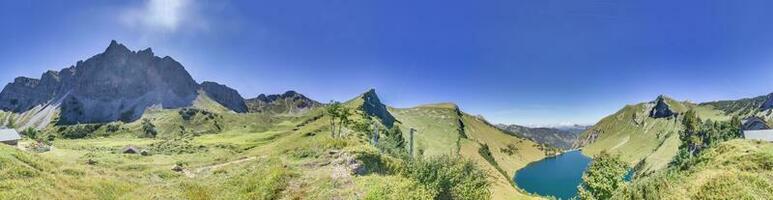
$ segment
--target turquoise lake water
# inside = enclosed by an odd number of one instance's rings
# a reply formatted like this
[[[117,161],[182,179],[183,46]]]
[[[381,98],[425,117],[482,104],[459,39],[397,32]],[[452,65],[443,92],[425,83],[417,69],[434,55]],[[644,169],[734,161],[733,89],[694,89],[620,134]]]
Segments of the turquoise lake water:
[[[576,196],[577,187],[582,181],[581,177],[583,173],[589,165],[591,158],[585,156],[579,151],[571,151],[558,156],[535,162],[516,172],[514,180],[517,185],[528,192],[538,194],[544,196],[553,196],[562,199],[569,199]]]
[[[529,164],[524,168],[516,172],[514,180],[518,187],[530,193],[534,193],[544,196],[552,196],[561,199],[569,199],[577,195],[577,187],[582,183],[582,175],[589,165],[592,159],[584,155],[579,151],[571,151],[558,156],[549,158]],[[625,175],[624,180],[630,182],[633,177],[633,171],[629,169],[629,172]]]

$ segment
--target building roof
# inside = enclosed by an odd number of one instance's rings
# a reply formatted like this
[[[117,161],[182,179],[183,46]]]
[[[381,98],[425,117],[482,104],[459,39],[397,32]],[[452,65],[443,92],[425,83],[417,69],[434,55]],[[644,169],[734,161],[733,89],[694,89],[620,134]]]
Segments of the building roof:
[[[0,141],[7,141],[20,140],[21,138],[17,131],[13,129],[0,129]]]
[[[770,128],[765,120],[759,117],[753,116],[742,120],[742,130],[759,130],[770,129]]]
[[[768,129],[766,130],[747,130],[743,131],[745,139],[757,140],[768,141],[773,141],[773,129]]]

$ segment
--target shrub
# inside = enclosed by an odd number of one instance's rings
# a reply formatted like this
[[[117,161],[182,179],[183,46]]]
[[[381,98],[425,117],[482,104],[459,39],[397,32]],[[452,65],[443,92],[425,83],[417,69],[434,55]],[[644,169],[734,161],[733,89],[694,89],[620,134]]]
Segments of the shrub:
[[[627,164],[621,160],[619,156],[613,155],[603,151],[595,157],[588,168],[585,172],[582,177],[583,182],[581,186],[578,186],[578,196],[582,199],[592,200],[593,199],[610,199],[616,190],[623,187],[624,183],[624,177],[627,171]]]
[[[436,195],[414,180],[404,178],[399,176],[397,177],[385,177],[386,180],[376,180],[366,186],[368,191],[365,195],[364,200],[429,200],[433,199]]]
[[[155,138],[157,135],[157,131],[155,125],[148,119],[143,119],[142,123],[142,127],[143,131],[145,137],[151,138]]]
[[[21,135],[23,135],[30,139],[34,140],[38,138],[37,137],[39,133],[39,131],[31,127],[30,127],[26,129],[25,128],[22,132],[21,130]]]
[[[473,200],[484,199],[490,199],[489,183],[486,178],[487,174],[481,170],[471,161],[449,156],[440,156],[427,159],[423,159],[415,160],[409,164],[404,173],[405,176],[415,180],[419,183],[425,186],[436,195],[434,199],[469,199]]]
[[[84,125],[80,125],[64,126],[59,128],[58,131],[62,136],[63,137],[69,139],[78,139],[85,138],[92,135],[97,130],[103,125],[101,124],[88,124]]]

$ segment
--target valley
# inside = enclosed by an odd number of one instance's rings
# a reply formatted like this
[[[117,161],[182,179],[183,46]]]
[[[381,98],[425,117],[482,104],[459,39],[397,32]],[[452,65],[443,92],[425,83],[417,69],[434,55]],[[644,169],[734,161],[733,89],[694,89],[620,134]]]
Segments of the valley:
[[[551,160],[556,156],[573,155],[574,161],[564,165],[574,173],[567,175],[556,173],[564,199],[574,195],[582,174],[593,157],[608,153],[618,156],[635,174],[634,179],[613,194],[619,199],[646,199],[655,187],[663,199],[691,199],[715,196],[733,190],[733,197],[757,199],[773,193],[772,150],[770,142],[752,141],[736,137],[706,146],[686,170],[673,164],[684,143],[685,121],[688,111],[708,125],[755,117],[768,124],[773,123],[773,95],[730,101],[695,103],[660,96],[652,101],[626,106],[590,127],[575,127],[571,129],[531,128],[515,125],[495,125],[480,116],[469,114],[455,103],[438,103],[399,108],[384,104],[374,88],[341,102],[321,103],[292,90],[279,94],[265,94],[246,99],[236,90],[215,82],[195,82],[182,65],[169,56],[157,57],[151,49],[133,51],[113,40],[104,51],[69,68],[44,73],[40,79],[20,77],[6,86],[0,94],[0,126],[17,130],[24,137],[17,146],[0,145],[0,199],[545,199],[529,188],[519,188],[517,183],[543,180],[551,170],[527,169],[527,175],[517,175],[528,165]],[[660,187],[668,182],[675,183],[674,187]]]

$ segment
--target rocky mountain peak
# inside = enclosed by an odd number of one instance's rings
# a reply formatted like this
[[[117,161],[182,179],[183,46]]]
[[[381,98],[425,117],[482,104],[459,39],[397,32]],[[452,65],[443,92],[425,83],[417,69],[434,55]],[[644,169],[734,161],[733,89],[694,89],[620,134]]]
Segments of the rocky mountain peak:
[[[104,54],[108,55],[117,54],[126,54],[131,53],[131,49],[130,51],[125,45],[121,44],[114,40],[112,40],[108,47],[107,47],[103,53]]]
[[[662,118],[669,117],[674,115],[674,113],[666,102],[666,97],[662,95],[659,95],[655,101],[655,105],[651,111],[650,112],[650,117],[655,118]]]
[[[7,85],[0,94],[0,109],[20,113],[28,111],[38,105],[50,105],[59,109],[59,124],[92,123],[119,121],[134,121],[142,116],[146,108],[157,106],[164,108],[178,108],[190,106],[199,94],[199,89],[205,90],[219,103],[238,112],[248,110],[238,92],[223,85],[209,82],[199,85],[180,63],[168,56],[156,57],[150,48],[135,52],[130,50],[125,46],[113,40],[103,52],[83,61],[79,61],[73,66],[58,71],[49,71],[43,74],[40,79],[22,77],[16,78],[14,82]]]
[[[386,106],[380,100],[376,93],[375,89],[370,89],[361,96],[363,103],[360,108],[364,112],[369,115],[377,117],[381,120],[384,125],[391,128],[396,120],[389,112]]]

